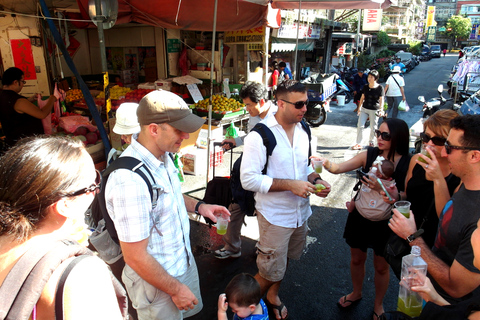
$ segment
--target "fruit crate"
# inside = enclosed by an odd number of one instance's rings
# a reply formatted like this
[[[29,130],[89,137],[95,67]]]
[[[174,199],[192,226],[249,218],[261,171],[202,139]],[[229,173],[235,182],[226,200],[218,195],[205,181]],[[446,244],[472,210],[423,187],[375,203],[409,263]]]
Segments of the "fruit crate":
[[[218,112],[212,111],[212,118],[218,120],[220,120],[226,118],[234,117],[236,116],[245,114],[245,110],[242,108],[237,110],[224,112]],[[199,116],[201,117],[208,116],[208,110],[197,109],[193,109],[193,113],[195,113]]]

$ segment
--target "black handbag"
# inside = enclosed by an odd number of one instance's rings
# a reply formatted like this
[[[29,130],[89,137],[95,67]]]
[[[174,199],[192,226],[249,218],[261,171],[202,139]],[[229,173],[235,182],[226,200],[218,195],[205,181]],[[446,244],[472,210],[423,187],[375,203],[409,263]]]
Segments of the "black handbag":
[[[401,238],[393,232],[391,232],[384,251],[384,257],[391,267],[398,279],[400,279],[401,274],[402,262],[402,258],[406,255],[410,254],[411,248],[409,244],[405,239]],[[435,199],[433,199],[431,204],[427,212],[427,214],[422,221],[421,226],[417,229],[422,229],[424,224],[428,219],[428,214],[431,210],[434,204]]]

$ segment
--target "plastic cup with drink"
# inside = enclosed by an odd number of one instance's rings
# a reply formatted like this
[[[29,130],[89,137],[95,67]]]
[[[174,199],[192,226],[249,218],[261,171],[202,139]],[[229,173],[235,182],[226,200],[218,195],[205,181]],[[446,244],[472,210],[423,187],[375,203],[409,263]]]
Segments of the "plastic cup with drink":
[[[422,145],[421,154],[424,155],[430,159],[431,159],[431,155],[430,155],[429,151],[432,152],[426,145]],[[428,162],[421,157],[418,158],[418,160],[421,162],[426,163]]]
[[[410,209],[411,203],[408,201],[396,201],[394,205],[397,210],[407,218],[411,217],[410,216]]]
[[[228,225],[228,217],[227,217],[222,214],[216,216],[217,218],[216,229],[217,227],[217,234],[222,235],[226,234],[227,229]]]
[[[322,174],[323,165],[324,161],[322,160],[316,159],[312,159],[312,162],[315,172],[320,174],[321,172]]]

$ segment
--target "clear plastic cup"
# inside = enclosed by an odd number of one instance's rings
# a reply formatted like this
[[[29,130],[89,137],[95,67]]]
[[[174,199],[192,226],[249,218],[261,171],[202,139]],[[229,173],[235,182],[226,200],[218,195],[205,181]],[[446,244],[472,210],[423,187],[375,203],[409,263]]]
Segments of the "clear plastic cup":
[[[431,155],[430,154],[427,150],[427,146],[425,145],[423,145],[421,150],[421,154],[426,156],[427,157],[431,159]],[[419,157],[418,159],[420,162],[427,163],[423,158]],[[432,152],[431,149],[430,151]]]
[[[411,203],[408,201],[398,201],[394,203],[395,208],[402,214],[407,218],[409,218],[410,214],[410,209]]]
[[[312,159],[313,166],[316,173],[322,173],[323,165],[323,160],[320,160]]]
[[[222,235],[226,234],[227,229],[228,225],[228,218],[223,215],[218,215],[217,218],[216,229],[217,227],[217,234]]]

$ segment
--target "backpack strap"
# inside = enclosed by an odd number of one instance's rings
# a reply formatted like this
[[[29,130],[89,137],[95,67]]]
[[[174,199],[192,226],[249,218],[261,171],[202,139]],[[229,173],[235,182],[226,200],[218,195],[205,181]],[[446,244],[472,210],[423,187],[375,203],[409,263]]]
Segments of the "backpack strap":
[[[267,170],[268,162],[270,156],[271,156],[276,145],[276,139],[273,133],[270,128],[269,128],[263,123],[257,123],[251,131],[254,131],[258,133],[262,137],[263,143],[267,150],[266,151],[266,156],[267,154],[265,166],[262,171],[262,174],[265,175]]]
[[[51,245],[35,245],[26,252],[17,262],[10,271],[2,284],[0,288],[0,319],[12,320],[25,319],[29,318],[35,305],[40,297],[44,287],[57,267],[64,261],[73,256],[86,255],[94,255],[91,251],[75,242],[71,240],[65,239],[56,241]]]
[[[310,165],[311,161],[310,157],[312,156],[311,143],[311,129],[307,122],[306,123],[305,119],[301,119],[303,120],[299,123],[301,123],[302,127],[306,132],[308,136],[309,145],[308,158],[308,166]]]

